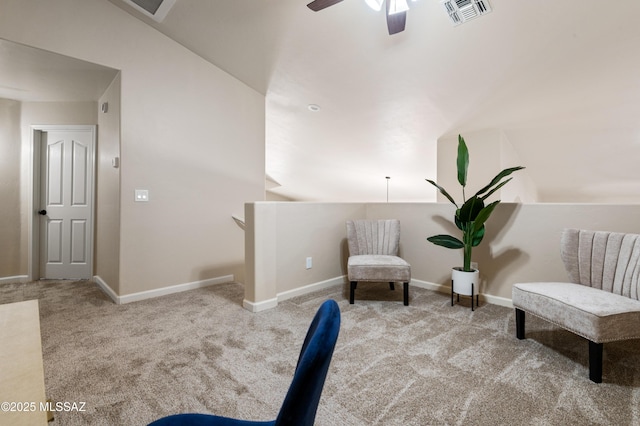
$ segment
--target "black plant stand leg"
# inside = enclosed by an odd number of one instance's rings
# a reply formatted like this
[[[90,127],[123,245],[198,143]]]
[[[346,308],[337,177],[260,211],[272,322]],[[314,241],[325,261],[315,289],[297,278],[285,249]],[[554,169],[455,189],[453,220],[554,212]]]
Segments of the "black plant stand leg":
[[[471,283],[471,308],[473,312],[474,310],[474,283]]]
[[[353,281],[351,281],[350,284],[350,297],[349,302],[350,304],[354,304],[354,295],[357,284],[357,282]]]
[[[596,383],[602,383],[602,369],[603,347],[603,343],[596,343],[589,340],[589,376],[590,380]]]
[[[454,306],[454,298],[453,283],[453,279],[451,282],[451,306]]]
[[[389,282],[390,290],[395,290],[395,283],[393,282]]]
[[[525,337],[525,313],[522,309],[515,308],[516,330],[516,337],[521,340],[526,338]]]

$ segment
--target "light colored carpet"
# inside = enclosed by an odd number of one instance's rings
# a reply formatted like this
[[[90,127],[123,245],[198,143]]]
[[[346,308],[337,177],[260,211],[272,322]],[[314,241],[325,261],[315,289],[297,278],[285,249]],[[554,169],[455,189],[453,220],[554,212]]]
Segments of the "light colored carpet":
[[[254,314],[242,309],[242,285],[231,283],[119,306],[108,300],[93,282],[39,282],[0,285],[0,304],[39,298],[47,396],[59,402],[86,402],[87,412],[57,413],[54,425],[143,425],[159,417],[177,412],[206,412],[246,419],[274,419],[288,388],[305,332],[318,306],[329,297],[337,300],[342,313],[341,331],[318,410],[316,425],[640,425],[640,340],[605,344],[602,385],[588,380],[587,341],[531,316],[527,318],[527,341],[516,340],[513,310],[485,303],[472,314],[468,302],[451,307],[449,296],[412,287],[409,307],[402,306],[400,288],[393,293],[384,284],[375,286],[359,285],[355,305],[349,305],[345,285],[281,302],[276,309]]]

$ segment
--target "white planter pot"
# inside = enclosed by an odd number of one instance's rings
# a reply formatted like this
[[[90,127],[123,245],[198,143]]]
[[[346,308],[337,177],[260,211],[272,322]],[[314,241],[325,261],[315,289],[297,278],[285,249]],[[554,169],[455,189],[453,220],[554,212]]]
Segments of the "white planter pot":
[[[476,295],[479,293],[479,271],[477,270],[470,272],[463,271],[461,267],[456,267],[452,269],[453,292],[457,294],[469,296]],[[473,285],[473,292],[472,289],[472,283]]]

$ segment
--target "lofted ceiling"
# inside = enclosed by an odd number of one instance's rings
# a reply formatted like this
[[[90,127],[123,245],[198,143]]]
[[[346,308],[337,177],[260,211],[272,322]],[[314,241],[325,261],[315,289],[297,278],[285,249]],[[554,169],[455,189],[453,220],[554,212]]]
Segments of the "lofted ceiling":
[[[499,130],[512,145],[537,188],[542,202],[640,202],[640,90],[640,25],[640,1],[620,0],[612,7],[593,0],[489,0],[494,11],[457,27],[452,25],[438,0],[421,0],[410,2],[405,31],[389,37],[383,12],[375,12],[361,0],[346,0],[317,13],[306,8],[307,0],[177,0],[161,24],[146,17],[121,0],[107,0],[139,18],[266,96],[266,170],[273,193],[299,200],[345,201],[385,201],[389,182],[389,201],[433,201],[436,193],[423,179],[436,177],[437,141],[440,137],[488,129]],[[473,152],[482,148],[467,137],[473,166]],[[308,104],[318,104],[320,111],[309,111]]]
[[[385,201],[388,175],[390,201],[434,201],[435,193],[423,179],[436,177],[436,141],[442,136],[488,129],[499,129],[511,144],[538,189],[540,202],[640,202],[640,93],[640,28],[637,24],[640,8],[638,0],[619,0],[614,7],[595,0],[490,0],[493,12],[454,27],[438,0],[411,1],[404,33],[388,36],[384,12],[375,12],[361,0],[346,0],[317,13],[306,8],[307,0],[177,0],[162,24],[143,17],[119,0],[111,1],[267,96],[266,172],[278,185],[271,191],[300,200]],[[308,104],[320,105],[320,112],[308,111]],[[474,141],[467,138],[473,162]]]

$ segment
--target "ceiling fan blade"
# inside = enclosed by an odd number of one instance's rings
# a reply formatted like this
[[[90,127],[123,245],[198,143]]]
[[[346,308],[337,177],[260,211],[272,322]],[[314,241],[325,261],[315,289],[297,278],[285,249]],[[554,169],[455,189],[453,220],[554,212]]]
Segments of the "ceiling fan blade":
[[[314,11],[318,11],[336,4],[344,0],[315,0],[313,1],[307,5],[310,9]]]
[[[389,14],[390,2],[391,1],[387,0],[386,14],[387,16],[387,23],[389,35],[392,35],[404,31],[406,22],[406,12],[407,11],[393,14]]]

